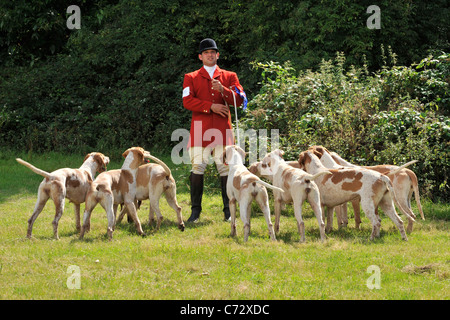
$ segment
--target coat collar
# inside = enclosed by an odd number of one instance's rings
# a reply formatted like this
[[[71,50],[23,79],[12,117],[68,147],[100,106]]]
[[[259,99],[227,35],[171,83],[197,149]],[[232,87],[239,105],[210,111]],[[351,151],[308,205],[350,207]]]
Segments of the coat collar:
[[[202,66],[199,71],[199,74],[205,78],[207,79],[211,79],[208,73],[204,67]],[[221,76],[222,71],[217,64],[213,77],[215,79]]]

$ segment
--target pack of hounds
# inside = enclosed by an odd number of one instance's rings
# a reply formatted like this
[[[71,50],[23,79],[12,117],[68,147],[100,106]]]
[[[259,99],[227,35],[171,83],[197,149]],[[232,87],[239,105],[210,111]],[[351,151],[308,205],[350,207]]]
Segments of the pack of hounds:
[[[292,203],[301,243],[305,241],[305,227],[302,215],[302,207],[305,200],[309,203],[317,219],[321,242],[327,238],[325,234],[332,230],[334,210],[336,214],[339,228],[348,226],[347,203],[352,203],[356,228],[360,227],[360,207],[372,224],[371,240],[380,236],[381,222],[378,212],[378,207],[390,218],[399,230],[403,240],[407,240],[406,232],[412,231],[416,216],[411,209],[411,199],[413,192],[420,215],[424,218],[419,196],[417,176],[407,167],[417,161],[411,161],[401,166],[388,165],[366,166],[353,165],[322,146],[314,146],[300,153],[297,161],[285,161],[283,157],[284,151],[277,149],[267,154],[261,161],[245,166],[245,152],[240,147],[234,145],[225,147],[221,160],[229,166],[227,192],[230,203],[231,236],[236,236],[236,213],[238,204],[241,219],[244,226],[244,241],[248,240],[250,233],[251,204],[255,200],[264,215],[268,228],[270,240],[276,241],[276,235],[279,231],[281,211],[285,204]],[[149,216],[149,224],[155,224],[158,231],[163,219],[159,206],[160,197],[164,194],[168,204],[176,212],[178,227],[183,232],[185,228],[182,216],[182,209],[178,204],[176,196],[176,183],[168,166],[141,147],[131,147],[123,153],[124,161],[121,169],[106,171],[110,159],[99,152],[88,153],[79,169],[62,168],[49,173],[40,169],[21,159],[15,160],[45,178],[39,186],[36,204],[28,223],[27,237],[31,239],[33,224],[49,199],[54,201],[56,213],[52,224],[55,239],[59,239],[58,224],[63,213],[66,198],[75,205],[76,227],[81,240],[89,230],[91,214],[98,203],[104,208],[108,221],[107,232],[108,240],[112,239],[115,225],[121,221],[126,213],[133,221],[139,235],[145,235],[137,213],[138,203],[148,199],[150,203]],[[274,199],[275,225],[271,223],[271,218],[267,188],[272,190]],[[395,207],[403,213],[408,221],[406,231]],[[84,202],[85,208],[82,224],[80,220],[80,206]],[[119,205],[123,206],[118,218],[116,216]],[[263,181],[261,177],[267,179],[270,183]],[[148,163],[151,159],[156,163]]]

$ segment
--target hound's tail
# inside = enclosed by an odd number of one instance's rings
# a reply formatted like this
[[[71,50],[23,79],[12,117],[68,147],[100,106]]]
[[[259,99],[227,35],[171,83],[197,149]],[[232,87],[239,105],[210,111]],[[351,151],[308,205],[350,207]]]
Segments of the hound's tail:
[[[263,185],[268,188],[282,192],[284,192],[284,190],[280,188],[269,184],[261,180],[259,180],[255,181],[255,182]]]
[[[408,169],[405,171],[409,177],[411,181],[415,196],[415,198],[418,208],[420,214],[422,219],[425,220],[425,219],[420,201],[417,178],[413,171],[412,171]],[[418,160],[413,160],[388,173],[384,174],[387,176],[390,176],[395,174],[399,172],[407,167],[412,164],[418,162]]]
[[[418,162],[418,160],[414,160],[409,162],[408,162],[394,170],[390,172],[385,174],[386,176],[390,176],[395,174],[399,172],[409,166],[417,162]]]
[[[51,178],[51,174],[38,168],[37,168],[29,163],[19,158],[16,158],[16,161],[32,170],[34,172],[44,177],[49,179]]]
[[[306,175],[310,178],[309,179],[314,181],[317,178],[325,174],[330,175],[328,174],[333,174],[329,171],[328,171],[324,170],[326,171],[321,171],[313,175],[312,174],[308,174]]]
[[[415,195],[416,204],[422,219],[425,220],[424,214],[423,211],[420,200],[419,190],[418,185],[418,181],[417,177],[414,172],[408,169],[406,171],[412,183],[412,187]]]
[[[381,178],[385,183],[389,192],[390,192],[392,197],[395,204],[409,220],[415,221],[415,217],[411,215],[411,213],[402,206],[399,202],[396,195],[395,189],[392,183],[389,178],[385,175],[381,175]]]
[[[171,170],[170,169],[164,162],[157,158],[151,155],[148,157],[157,163],[162,166],[165,171],[168,177],[169,176],[170,178],[171,174]]]

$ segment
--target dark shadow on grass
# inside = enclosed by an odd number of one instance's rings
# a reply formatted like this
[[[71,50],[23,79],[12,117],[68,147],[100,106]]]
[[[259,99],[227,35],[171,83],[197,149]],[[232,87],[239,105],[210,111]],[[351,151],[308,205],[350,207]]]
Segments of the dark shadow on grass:
[[[337,230],[335,229],[325,234],[326,238],[324,243],[328,240],[332,240],[332,239],[348,241],[350,243],[357,243],[367,245],[381,244],[385,243],[388,237],[397,235],[399,243],[403,241],[401,238],[400,233],[397,228],[389,228],[389,230],[380,230],[380,237],[370,240],[371,232],[371,226],[367,227],[363,227],[359,230],[348,227]],[[300,236],[298,232],[291,231],[289,232],[283,232],[282,230],[276,235],[277,241],[282,241],[286,244],[296,244],[300,243]],[[306,243],[320,241],[320,233],[318,228],[306,228],[305,233]],[[251,233],[249,237],[253,237]]]
[[[178,221],[164,218],[161,223],[159,230],[156,229],[156,221],[152,222],[152,224],[148,224],[148,220],[144,221],[141,221],[141,225],[144,232],[147,236],[159,234],[163,234],[175,230],[182,232],[179,228]],[[134,222],[127,222],[125,218],[120,224],[116,224],[116,230],[121,230],[131,234],[136,232]],[[188,222],[184,220],[185,229],[184,230],[203,227],[212,223],[212,221],[204,219],[200,219],[199,221],[194,223]]]

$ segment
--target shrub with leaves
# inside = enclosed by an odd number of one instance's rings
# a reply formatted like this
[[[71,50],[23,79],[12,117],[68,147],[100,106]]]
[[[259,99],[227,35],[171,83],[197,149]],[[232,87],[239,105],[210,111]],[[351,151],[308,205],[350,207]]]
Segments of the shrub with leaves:
[[[381,73],[383,88],[382,102],[380,106],[388,106],[392,100],[396,100],[408,98],[411,99],[416,99],[422,103],[425,109],[434,110],[443,115],[450,116],[450,54],[442,54],[436,58],[430,56],[422,60],[419,64],[409,67],[401,66],[388,69],[385,68]]]
[[[410,67],[384,67],[382,71],[370,76],[364,65],[361,69],[353,66],[344,69],[345,57],[339,52],[333,61],[322,61],[318,71],[304,71],[298,72],[288,63],[281,65],[275,62],[254,64],[262,70],[263,81],[261,91],[250,101],[248,116],[243,122],[247,128],[256,128],[279,129],[281,146],[286,152],[286,159],[295,160],[300,152],[312,145],[322,145],[338,153],[349,161],[361,165],[388,164],[400,165],[416,158],[420,162],[412,168],[417,174],[423,192],[427,196],[450,200],[450,189],[448,185],[450,170],[450,119],[448,115],[448,103],[450,96],[448,89],[449,70],[446,55],[440,56],[437,60],[430,57],[421,62],[418,69]],[[433,61],[433,72],[424,68],[428,61]],[[394,81],[394,76],[403,81]]]

